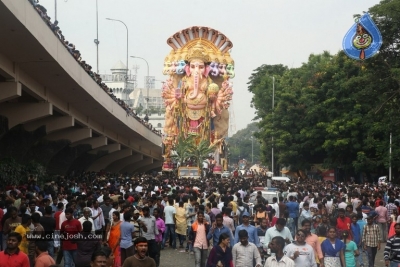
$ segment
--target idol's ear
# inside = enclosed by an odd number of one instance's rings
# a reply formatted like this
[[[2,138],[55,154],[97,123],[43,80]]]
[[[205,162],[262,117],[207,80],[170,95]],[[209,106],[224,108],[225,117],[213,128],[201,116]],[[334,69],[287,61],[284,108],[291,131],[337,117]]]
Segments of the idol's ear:
[[[190,67],[187,63],[187,65],[185,65],[185,71],[187,76],[190,76],[191,72],[190,71]]]
[[[210,73],[211,67],[208,65],[207,64],[204,70],[204,76],[207,77],[208,77],[209,71]]]

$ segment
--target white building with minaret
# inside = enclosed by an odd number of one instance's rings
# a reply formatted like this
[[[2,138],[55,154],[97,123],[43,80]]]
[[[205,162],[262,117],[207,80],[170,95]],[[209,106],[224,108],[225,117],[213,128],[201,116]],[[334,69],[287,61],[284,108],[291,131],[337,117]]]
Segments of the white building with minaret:
[[[128,74],[128,71],[125,65],[119,60],[111,69],[111,74],[101,74],[102,81],[112,90],[114,95],[128,104],[130,108],[136,111],[143,110],[137,114],[140,118],[145,119],[156,129],[162,132],[165,124],[164,110],[165,108],[161,95],[162,89],[154,89],[154,80],[150,82],[153,84],[149,87],[150,89],[137,88],[137,79],[136,75]],[[146,111],[147,104],[150,111],[146,112]],[[148,99],[148,103],[147,103],[146,99]]]
[[[135,97],[133,100],[130,96],[134,91],[136,87],[136,75],[128,74],[128,71],[125,65],[119,60],[111,69],[111,74],[102,74],[100,75],[103,81],[113,92],[116,97],[117,98],[122,100],[129,105],[130,108],[134,109],[140,105],[145,106],[145,98],[140,89],[139,93],[134,93]]]

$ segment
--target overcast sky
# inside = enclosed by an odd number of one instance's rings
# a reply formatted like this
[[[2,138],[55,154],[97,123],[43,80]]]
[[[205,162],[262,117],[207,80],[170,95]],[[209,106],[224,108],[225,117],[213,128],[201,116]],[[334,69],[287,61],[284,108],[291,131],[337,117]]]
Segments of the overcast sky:
[[[164,59],[172,49],[166,44],[166,39],[176,32],[191,26],[206,26],[224,33],[233,43],[231,55],[235,62],[236,77],[232,80],[234,85],[233,107],[235,115],[236,131],[244,128],[254,119],[254,111],[250,106],[252,95],[247,89],[247,82],[253,70],[263,64],[283,64],[289,67],[298,67],[307,60],[309,55],[321,53],[326,50],[334,54],[340,50],[343,37],[354,22],[353,15],[360,14],[379,2],[378,0],[213,0],[98,0],[99,54],[99,73],[110,73],[110,68],[118,61],[126,62],[126,29],[121,23],[105,20],[109,18],[122,20],[129,28],[129,55],[143,57],[149,62],[150,76],[155,76],[158,81],[167,79],[162,73]],[[48,11],[49,16],[54,19],[55,7],[54,3],[57,1],[57,18],[61,29],[67,40],[75,44],[84,59],[96,69],[96,48],[94,42],[96,35],[96,0],[43,0],[39,1]],[[144,87],[144,76],[148,74],[146,64],[143,60],[129,58],[129,69],[134,65],[139,65],[138,76],[138,87]],[[156,88],[161,88],[161,82],[156,82]]]

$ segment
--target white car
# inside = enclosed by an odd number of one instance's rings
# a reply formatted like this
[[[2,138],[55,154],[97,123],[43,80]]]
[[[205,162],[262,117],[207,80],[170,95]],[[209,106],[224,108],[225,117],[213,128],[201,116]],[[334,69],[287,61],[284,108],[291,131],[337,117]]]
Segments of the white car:
[[[230,178],[231,174],[229,171],[224,171],[221,176],[223,178]]]

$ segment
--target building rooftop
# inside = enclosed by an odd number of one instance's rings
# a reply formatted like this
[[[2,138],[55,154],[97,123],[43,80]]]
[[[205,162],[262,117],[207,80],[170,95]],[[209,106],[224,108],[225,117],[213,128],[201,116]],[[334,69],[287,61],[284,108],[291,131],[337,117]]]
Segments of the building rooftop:
[[[126,65],[124,65],[120,59],[111,69],[112,70],[125,70],[127,69]]]

